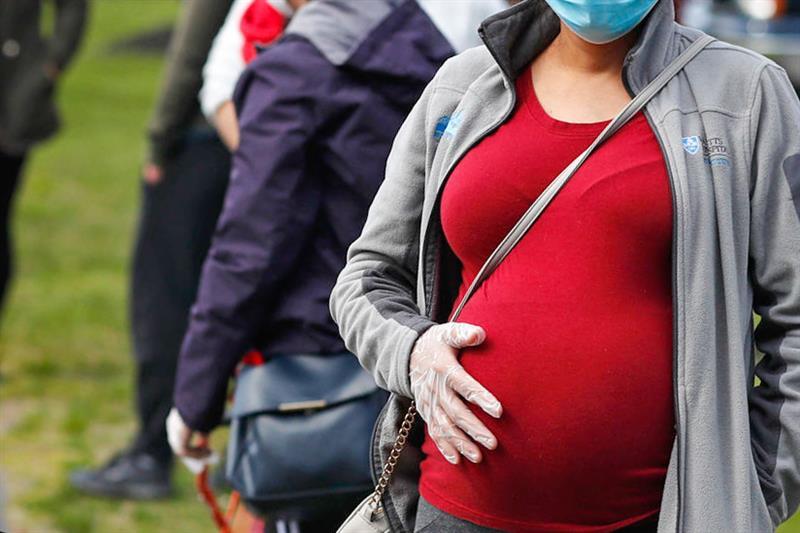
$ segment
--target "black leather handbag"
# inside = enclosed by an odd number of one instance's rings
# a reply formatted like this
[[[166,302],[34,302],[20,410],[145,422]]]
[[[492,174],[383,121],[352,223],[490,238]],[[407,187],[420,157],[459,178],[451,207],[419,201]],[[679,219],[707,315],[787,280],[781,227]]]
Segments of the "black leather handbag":
[[[362,368],[354,355],[344,353],[327,355],[283,355],[270,358],[263,365],[245,365],[238,376],[232,410],[226,474],[233,487],[250,509],[258,513],[305,519],[314,518],[317,514],[352,504],[370,492],[373,487],[369,462],[371,436],[375,421],[387,398],[387,393],[378,388],[370,374]]]

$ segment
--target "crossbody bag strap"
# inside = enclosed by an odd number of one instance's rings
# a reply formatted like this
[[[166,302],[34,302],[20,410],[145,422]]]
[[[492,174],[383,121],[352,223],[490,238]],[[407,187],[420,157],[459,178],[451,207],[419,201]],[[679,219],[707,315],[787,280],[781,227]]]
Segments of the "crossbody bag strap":
[[[577,171],[599,145],[608,139],[631,119],[635,115],[693,58],[714,39],[706,35],[697,40],[630,101],[622,111],[611,121],[586,150],[574,160],[551,182],[517,222],[488,258],[468,288],[450,320],[456,320],[469,299],[484,280],[488,277],[519,242],[562,188]]]
[[[450,319],[452,321],[457,319],[469,299],[482,282],[488,277],[519,242],[558,193],[598,146],[610,137],[623,126],[637,113],[679,72],[703,49],[715,39],[705,34],[687,48],[679,57],[674,60],[655,78],[626,105],[598,136],[587,149],[568,165],[544,190],[512,228],[488,258],[470,285]],[[405,446],[416,415],[415,404],[413,400],[405,416],[392,450],[370,500],[376,508],[380,505],[381,498],[391,479],[400,454]]]

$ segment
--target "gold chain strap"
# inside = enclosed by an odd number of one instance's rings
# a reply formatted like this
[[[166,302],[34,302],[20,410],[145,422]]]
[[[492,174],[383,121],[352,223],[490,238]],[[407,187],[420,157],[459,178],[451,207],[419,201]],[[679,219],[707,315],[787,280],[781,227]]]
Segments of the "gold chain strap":
[[[592,144],[586,152],[582,154],[561,173],[548,188],[554,187],[552,194],[547,195],[547,190],[534,202],[525,214],[492,253],[473,281],[450,320],[456,321],[467,300],[480,283],[487,277],[515,246],[564,184],[575,172],[596,146],[623,124],[637,111],[642,107],[678,72],[699,52],[715,39],[705,36],[696,41],[653,80],[618,114]],[[382,497],[390,482],[400,455],[404,448],[417,413],[415,403],[412,401],[403,421],[389,457],[376,486],[368,501],[376,513],[380,509]]]
[[[370,498],[369,502],[376,511],[380,506],[383,495],[390,482],[400,455],[406,444],[417,413],[414,401],[412,401],[400,427],[397,438],[394,443],[386,464]]]

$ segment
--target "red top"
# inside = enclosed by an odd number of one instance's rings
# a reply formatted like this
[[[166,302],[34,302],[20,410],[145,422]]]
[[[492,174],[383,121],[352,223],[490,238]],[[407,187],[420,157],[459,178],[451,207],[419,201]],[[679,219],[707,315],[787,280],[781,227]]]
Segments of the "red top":
[[[475,465],[466,460],[455,466],[444,460],[426,435],[420,493],[433,505],[460,518],[504,531],[571,532],[608,532],[657,514],[673,439],[671,252],[672,230],[671,194],[661,149],[643,114],[638,114],[588,159],[524,238],[470,300],[458,320],[483,326],[488,336],[483,346],[462,351],[461,362],[467,371],[499,398],[505,411],[499,421],[472,409],[500,441],[497,451],[485,451],[483,463]],[[516,111],[505,124],[470,151],[454,169],[445,187],[441,203],[441,220],[446,239],[462,263],[462,295],[491,251],[551,180],[591,143],[607,123],[573,124],[548,117],[536,98],[528,68],[517,81],[519,100]]]

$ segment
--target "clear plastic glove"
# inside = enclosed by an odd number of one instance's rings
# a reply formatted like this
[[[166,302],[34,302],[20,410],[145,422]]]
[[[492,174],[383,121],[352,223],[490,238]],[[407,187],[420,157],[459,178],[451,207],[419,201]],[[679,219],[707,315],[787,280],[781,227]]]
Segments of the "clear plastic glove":
[[[410,382],[418,412],[427,424],[429,434],[443,456],[453,464],[458,464],[460,454],[476,464],[483,458],[476,442],[491,450],[497,448],[497,439],[472,412],[462,400],[475,404],[492,417],[499,418],[502,413],[502,406],[494,396],[464,370],[457,360],[461,348],[480,345],[486,338],[483,328],[471,324],[451,322],[430,327],[417,341],[410,356]]]
[[[166,425],[168,441],[173,451],[193,474],[198,474],[208,465],[216,464],[219,458],[217,454],[210,449],[207,444],[208,438],[207,434],[196,432],[187,426],[177,410],[173,406],[166,420]],[[197,436],[199,443],[193,446],[192,441]]]

